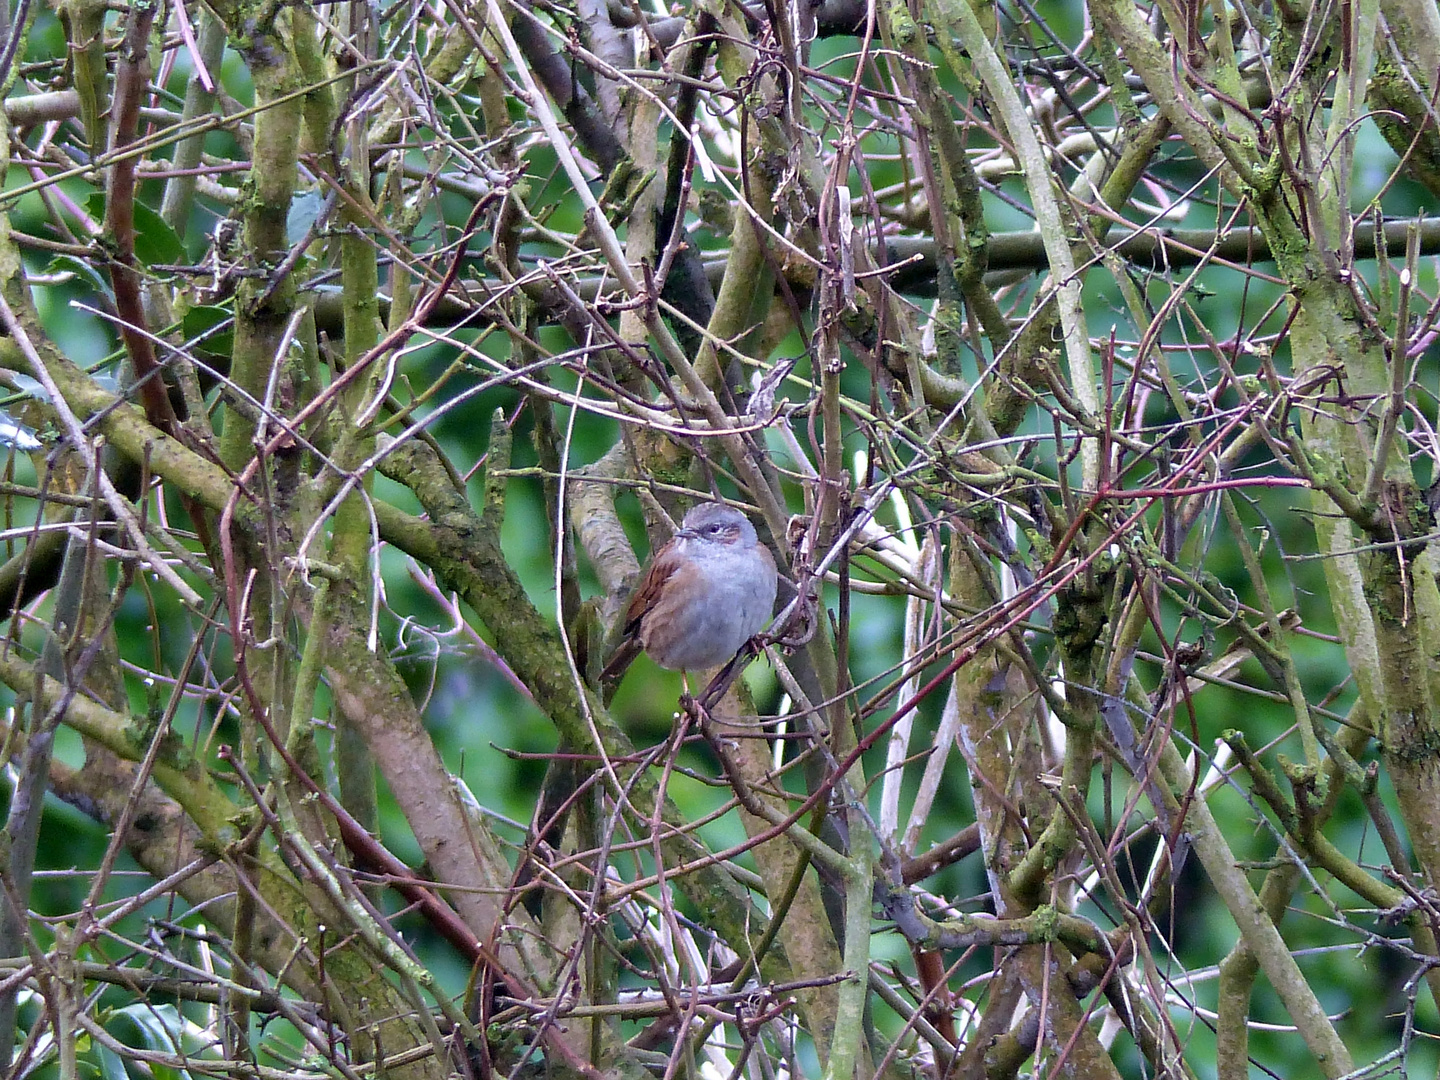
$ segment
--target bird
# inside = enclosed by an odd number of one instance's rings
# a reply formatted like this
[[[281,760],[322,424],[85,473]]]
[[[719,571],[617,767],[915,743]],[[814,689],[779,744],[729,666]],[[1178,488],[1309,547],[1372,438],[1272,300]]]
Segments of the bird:
[[[768,622],[773,610],[777,585],[776,563],[768,548],[759,542],[754,526],[744,514],[721,502],[697,504],[684,516],[680,529],[654,556],[625,613],[620,643],[601,675],[601,682],[619,678],[642,649],[662,668],[687,672],[718,667],[728,662]]]

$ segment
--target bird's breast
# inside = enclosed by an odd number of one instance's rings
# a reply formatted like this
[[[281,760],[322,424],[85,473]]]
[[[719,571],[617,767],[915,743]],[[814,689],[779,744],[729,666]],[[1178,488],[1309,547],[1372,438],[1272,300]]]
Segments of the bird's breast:
[[[693,594],[688,597],[673,596],[676,602],[658,605],[648,614],[642,627],[645,649],[663,668],[697,670],[716,667],[727,662],[747,640],[762,629],[772,613],[775,594],[775,579],[772,567],[752,550],[723,549],[709,552],[691,564]]]

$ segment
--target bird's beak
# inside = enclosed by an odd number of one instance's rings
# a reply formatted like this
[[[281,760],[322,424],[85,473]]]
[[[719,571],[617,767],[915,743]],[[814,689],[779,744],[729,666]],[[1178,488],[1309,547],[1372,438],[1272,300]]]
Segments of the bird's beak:
[[[699,534],[695,530],[687,528],[680,528],[674,533],[674,538],[697,539]]]

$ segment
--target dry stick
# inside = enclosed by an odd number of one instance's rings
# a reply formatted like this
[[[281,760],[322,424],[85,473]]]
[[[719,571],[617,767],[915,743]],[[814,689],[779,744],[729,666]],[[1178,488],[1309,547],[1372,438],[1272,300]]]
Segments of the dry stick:
[[[421,328],[455,282],[466,247],[461,243],[437,286],[417,308],[410,318],[394,329],[333,381],[261,448],[237,480],[234,491],[222,514],[222,548],[227,542],[226,534],[238,504],[240,494],[258,471],[260,464],[296,437],[291,431],[297,431],[310,417],[330,404],[332,398],[356,379],[372,364]],[[462,231],[463,237],[473,235],[480,216],[491,202],[483,199],[472,210]],[[331,501],[332,508],[354,488],[363,470],[347,476],[340,490]],[[314,538],[313,527],[301,549]],[[418,430],[428,420],[413,425],[410,431]]]
[[[1051,187],[1052,175],[1023,103],[967,0],[949,0],[940,5],[950,13],[980,77],[985,84],[1015,143],[1057,291],[1057,300],[1073,391],[1092,419],[1100,416],[1101,411],[1081,298],[1081,290],[1057,202]],[[1098,486],[1100,462],[1098,445],[1088,440],[1083,447],[1083,484],[1092,491]]]
[[[135,518],[103,469],[98,467],[95,449],[88,440],[83,426],[62,395],[22,325],[4,296],[0,294],[0,320],[30,364],[37,379],[43,386],[68,436],[87,468],[94,471],[102,495],[116,519],[124,528],[142,561],[159,577],[172,587],[186,603],[199,607],[203,600],[150,546],[144,535],[144,529]]]
[[[219,976],[206,975],[214,981],[203,981],[156,974],[147,970],[89,961],[79,961],[75,965],[77,976],[86,981],[101,982],[124,987],[138,995],[156,994],[213,1004],[220,1004],[227,995],[245,997],[256,1011],[278,1012],[280,992],[243,986]],[[34,969],[30,961],[0,958],[0,971],[27,975]]]
[[[148,420],[163,432],[178,437],[178,423],[162,378],[153,343],[143,330],[147,323],[141,291],[141,276],[136,268],[134,219],[137,157],[121,156],[110,170],[106,202],[106,222],[114,242],[114,255],[109,268],[123,338]],[[134,141],[139,119],[139,108],[148,86],[148,59],[146,48],[155,13],[154,4],[134,4],[117,61],[113,107],[113,146],[122,151]]]
[[[1242,935],[1326,1076],[1336,1078],[1353,1071],[1353,1060],[1274,924],[1265,912],[1205,801],[1191,801],[1186,815],[1195,850]],[[1172,743],[1165,744],[1161,764],[1167,781],[1175,790],[1186,791],[1192,787],[1189,769]]]
[[[544,96],[533,77],[501,11],[498,0],[487,0],[492,31],[502,41],[529,98],[528,104],[535,114],[585,210],[584,217],[588,233],[595,239],[610,268],[630,298],[644,301],[645,324],[661,351],[715,429],[722,432],[730,426],[730,418],[684,354],[668,327],[662,322],[654,303],[626,260],[617,237],[588,186],[585,177]],[[773,537],[784,537],[788,514],[749,455],[742,439],[734,433],[718,435],[723,447],[760,506]]]
[[[95,919],[94,912],[102,898],[104,886],[125,843],[145,789],[149,786],[154,765],[167,742],[171,723],[183,699],[193,666],[198,660],[205,637],[197,634],[185,659],[176,676],[170,703],[157,725],[149,747],[134,776],[130,792],[117,819],[112,823],[112,838],[94,876],[92,886],[82,908],[83,918],[76,930],[76,940],[82,945],[98,934],[105,924]],[[206,623],[213,621],[219,601],[216,597],[206,616]],[[206,856],[204,865],[208,866],[213,857]]]
[[[247,679],[243,679],[256,718],[289,770],[334,817],[340,829],[342,840],[357,858],[366,860],[391,876],[387,882],[424,912],[428,920],[473,963],[482,962],[502,979],[513,996],[522,1000],[533,996],[533,992],[508,970],[490,948],[462,921],[457,913],[429,885],[416,878],[411,870],[374,838],[322,787],[316,783],[293,756],[275,730]],[[593,1069],[577,1059],[562,1039],[551,1037],[546,1041],[582,1075],[592,1075]],[[238,760],[227,754],[238,775],[246,779]],[[222,541],[228,533],[222,529]]]
[[[189,137],[232,126],[239,126],[239,122],[267,109],[301,98],[307,98],[314,93],[344,79],[351,78],[357,72],[380,66],[386,62],[376,61],[290,92],[262,105],[248,107],[228,115],[210,115],[191,122],[181,121],[155,134],[131,143],[126,148],[108,151],[91,161],[7,190],[0,197],[0,206],[13,205],[24,195],[34,193],[53,186],[62,181],[90,177],[97,168],[105,168],[127,158],[140,157]]]

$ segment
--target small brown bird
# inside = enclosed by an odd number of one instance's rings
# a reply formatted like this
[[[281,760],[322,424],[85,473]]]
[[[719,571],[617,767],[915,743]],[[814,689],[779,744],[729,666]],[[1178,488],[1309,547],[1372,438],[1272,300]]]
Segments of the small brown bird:
[[[776,594],[777,574],[773,555],[758,540],[755,529],[745,515],[721,503],[696,505],[684,517],[681,528],[654,556],[627,609],[623,629],[624,636],[600,679],[617,679],[643,648],[660,667],[685,672],[718,667],[731,659],[771,618]]]

